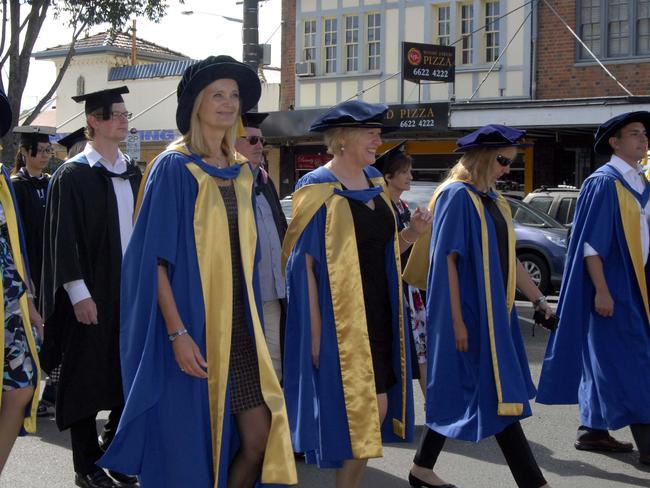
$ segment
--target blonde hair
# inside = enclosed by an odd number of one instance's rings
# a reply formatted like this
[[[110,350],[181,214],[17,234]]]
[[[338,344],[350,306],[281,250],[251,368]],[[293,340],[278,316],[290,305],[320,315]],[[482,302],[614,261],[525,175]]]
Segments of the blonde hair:
[[[210,155],[210,149],[203,136],[200,126],[201,122],[198,115],[200,105],[205,93],[205,87],[195,99],[190,118],[190,126],[189,131],[168,145],[167,149],[180,145],[187,145],[197,154],[201,157],[205,157]],[[227,156],[228,161],[239,160],[243,159],[235,149],[235,143],[238,133],[238,124],[236,123],[226,130],[221,145],[221,149]],[[237,120],[240,118],[238,111]]]
[[[477,186],[487,187],[492,189],[489,180],[488,174],[491,164],[499,153],[501,148],[477,148],[469,151],[462,155],[460,159],[450,170],[446,180],[457,179],[468,181]]]
[[[351,142],[356,140],[365,128],[347,127],[335,127],[337,128],[328,129],[324,134],[324,141],[327,148],[327,152],[335,156],[341,154],[344,150],[345,141]]]

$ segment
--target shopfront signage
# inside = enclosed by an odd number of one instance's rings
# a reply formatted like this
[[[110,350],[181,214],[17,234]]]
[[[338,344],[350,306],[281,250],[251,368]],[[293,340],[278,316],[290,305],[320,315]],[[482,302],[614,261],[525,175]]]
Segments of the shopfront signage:
[[[419,132],[422,131],[444,131],[448,130],[449,120],[449,103],[422,103],[420,104],[390,105],[384,120],[384,124],[388,126],[397,128],[400,132],[405,131]]]
[[[425,81],[454,82],[455,72],[455,48],[450,46],[403,42],[403,54],[402,73],[403,79],[418,83]]]

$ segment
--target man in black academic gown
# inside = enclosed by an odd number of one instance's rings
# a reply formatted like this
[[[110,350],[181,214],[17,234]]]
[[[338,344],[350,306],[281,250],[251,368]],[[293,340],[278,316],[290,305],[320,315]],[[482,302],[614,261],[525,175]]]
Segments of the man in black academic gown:
[[[120,151],[118,145],[128,134],[128,121],[131,115],[126,109],[122,95],[129,90],[126,86],[73,97],[76,102],[85,102],[88,142],[83,152],[66,161],[52,176],[46,207],[41,305],[46,322],[45,340],[42,357],[45,370],[62,364],[56,406],[56,418],[59,429],[70,429],[76,485],[85,488],[110,488],[117,486],[96,463],[106,445],[112,440],[124,403],[121,378],[119,346],[119,309],[121,262],[131,233],[135,199],[141,178],[139,170]],[[98,442],[96,420],[97,412],[110,410],[109,419]],[[108,471],[112,477],[125,484],[136,484],[136,478]]]
[[[274,369],[280,382],[282,381],[282,349],[286,303],[285,282],[281,266],[282,242],[287,229],[287,223],[273,182],[264,168],[264,140],[260,125],[268,115],[267,113],[250,112],[241,116],[246,135],[236,139],[236,149],[252,164],[255,177],[256,205],[256,216],[260,248],[259,278],[262,298],[265,336]]]

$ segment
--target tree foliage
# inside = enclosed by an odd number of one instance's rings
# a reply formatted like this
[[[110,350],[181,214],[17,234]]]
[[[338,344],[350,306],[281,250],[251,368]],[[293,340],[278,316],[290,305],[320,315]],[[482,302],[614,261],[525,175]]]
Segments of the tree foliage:
[[[23,123],[30,124],[37,116],[58,87],[75,53],[75,43],[81,34],[93,27],[106,24],[110,30],[117,32],[125,27],[130,18],[143,17],[153,21],[158,21],[165,15],[168,5],[166,0],[1,0],[0,69],[4,73],[8,73],[8,82],[6,88],[0,76],[0,85],[8,96],[13,114],[13,126],[17,125],[20,112],[20,106],[29,73],[30,62],[34,46],[46,18],[51,15],[62,22],[64,27],[70,31],[70,49],[52,86],[37,104]],[[15,150],[13,137],[10,133],[2,139],[2,162],[12,161]]]

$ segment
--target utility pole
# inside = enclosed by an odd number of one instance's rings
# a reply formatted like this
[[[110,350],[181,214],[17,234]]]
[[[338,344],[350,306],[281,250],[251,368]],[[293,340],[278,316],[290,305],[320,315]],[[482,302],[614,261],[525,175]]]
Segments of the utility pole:
[[[258,72],[261,61],[261,49],[259,45],[258,23],[259,0],[243,0],[243,62]]]

